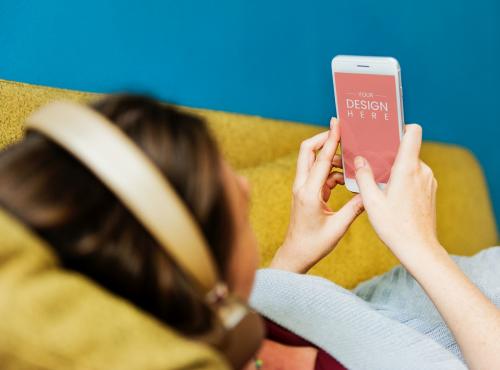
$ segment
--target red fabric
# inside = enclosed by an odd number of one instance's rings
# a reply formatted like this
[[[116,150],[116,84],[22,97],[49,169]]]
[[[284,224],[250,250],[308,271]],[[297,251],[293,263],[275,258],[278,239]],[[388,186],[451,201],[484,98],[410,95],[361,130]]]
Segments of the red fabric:
[[[345,370],[346,368],[341,365],[338,361],[323,350],[299,336],[293,333],[268,319],[265,319],[265,323],[267,331],[267,339],[283,344],[291,346],[309,346],[317,349],[318,353],[316,361],[315,370]]]

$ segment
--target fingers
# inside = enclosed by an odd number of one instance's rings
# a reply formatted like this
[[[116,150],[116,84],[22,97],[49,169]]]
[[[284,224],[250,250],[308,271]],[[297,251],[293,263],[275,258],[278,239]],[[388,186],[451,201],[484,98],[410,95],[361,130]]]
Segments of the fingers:
[[[337,119],[332,116],[330,123],[330,129],[328,138],[325,143],[322,149],[318,155],[318,159],[323,160],[329,160],[329,163],[332,163],[340,140],[340,127]]]
[[[328,188],[332,189],[338,184],[344,184],[344,174],[341,172],[335,171],[330,173],[326,181],[325,180],[325,185],[329,187]]]
[[[405,132],[401,141],[397,156],[396,157],[394,165],[395,168],[400,168],[400,167],[413,165],[418,163],[422,139],[422,129],[420,125],[416,124],[407,124],[406,127]]]
[[[295,179],[294,188],[298,188],[302,186],[306,181],[308,177],[310,168],[314,160],[316,155],[316,151],[322,147],[327,139],[329,135],[329,131],[325,131],[314,136],[306,140],[301,143],[300,149],[297,161],[296,177]]]
[[[438,187],[438,183],[436,179],[436,178],[433,177],[432,184],[432,209],[436,210],[436,195]],[[433,225],[435,233],[437,230],[437,218],[435,214],[434,215],[434,223]]]
[[[311,191],[319,191],[327,179],[330,173],[335,153],[337,149],[340,138],[340,132],[338,122],[335,118],[332,118],[331,127],[329,135],[317,157],[310,171],[307,181],[308,186]]]
[[[335,154],[333,159],[332,162],[333,167],[342,168],[342,156],[338,154]]]
[[[325,203],[329,200],[331,194],[331,190],[338,184],[344,184],[345,182],[343,173],[335,171],[328,176],[328,177],[324,185],[323,184],[322,194],[322,198]]]
[[[366,159],[360,156],[357,156],[354,161],[356,172],[356,179],[364,204],[371,203],[378,200],[382,195],[382,193],[377,184],[370,166]]]
[[[333,222],[336,228],[342,232],[342,234],[346,232],[349,227],[352,223],[364,210],[362,198],[360,194],[358,194],[353,197],[341,208],[335,213],[335,217],[333,217],[331,222]]]

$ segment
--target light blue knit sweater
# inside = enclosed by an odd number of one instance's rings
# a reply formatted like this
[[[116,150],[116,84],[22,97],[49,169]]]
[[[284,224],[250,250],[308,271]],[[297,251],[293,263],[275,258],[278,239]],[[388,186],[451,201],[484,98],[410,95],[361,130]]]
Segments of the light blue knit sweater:
[[[313,343],[329,353],[349,369],[466,369],[461,353],[453,337],[435,307],[419,285],[403,267],[399,266],[385,274],[362,283],[351,292],[323,278],[270,269],[259,270],[250,302],[254,308],[270,319]],[[453,257],[464,273],[500,308],[500,247],[494,247],[483,251],[472,257]]]

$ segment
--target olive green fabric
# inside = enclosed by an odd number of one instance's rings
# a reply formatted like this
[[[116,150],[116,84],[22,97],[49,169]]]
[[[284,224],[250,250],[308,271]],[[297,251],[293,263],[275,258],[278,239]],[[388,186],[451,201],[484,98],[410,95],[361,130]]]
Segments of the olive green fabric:
[[[181,107],[187,111],[200,115],[207,121],[209,127],[220,145],[224,156],[234,168],[243,168],[260,164],[297,150],[298,146],[303,139],[320,131],[320,127],[277,120],[271,120],[260,117],[201,109],[196,109]],[[81,102],[88,102],[103,96],[99,94],[81,92],[27,84],[10,81],[0,80],[0,148],[21,138],[23,134],[23,124],[25,120],[34,110],[51,101],[59,99],[63,99]]]
[[[4,211],[0,210],[0,362],[2,369],[51,369],[55,370],[86,369],[225,369],[226,365],[220,356],[208,347],[185,339],[125,301],[110,294],[82,276],[62,269],[48,246]]]
[[[208,348],[185,340],[130,305],[105,291],[81,276],[61,270],[49,249],[7,217],[0,215],[0,362],[2,368],[53,369],[128,369],[225,368],[220,358]],[[250,179],[252,194],[251,220],[259,241],[262,265],[266,266],[283,239],[288,221],[296,157],[300,142],[325,128],[230,113],[183,108],[205,117],[228,162]],[[498,240],[490,202],[481,168],[469,151],[459,147],[435,143],[423,143],[422,158],[432,167],[439,182],[438,199],[438,233],[440,239],[451,253],[469,255],[485,247],[496,244]],[[329,278],[346,287],[385,271],[396,263],[395,258],[377,237],[363,214],[353,225],[334,252],[317,265],[311,272]],[[86,102],[100,96],[95,94],[64,90],[0,80],[0,148],[22,138],[25,117],[42,105],[57,98]],[[337,208],[352,195],[344,188],[340,187],[333,192],[332,207]]]

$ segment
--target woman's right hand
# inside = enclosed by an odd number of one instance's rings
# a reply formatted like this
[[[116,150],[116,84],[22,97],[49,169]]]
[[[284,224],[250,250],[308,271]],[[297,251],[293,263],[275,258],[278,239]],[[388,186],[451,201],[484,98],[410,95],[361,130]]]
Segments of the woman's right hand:
[[[422,253],[433,249],[442,249],[438,242],[436,231],[436,208],[435,203],[437,186],[437,182],[430,167],[419,159],[419,155],[422,138],[422,129],[418,124],[407,125],[386,189],[382,190],[376,184],[373,173],[369,164],[364,157],[355,157],[356,178],[368,217],[375,230],[384,243],[388,246],[403,264],[409,262]]]

